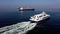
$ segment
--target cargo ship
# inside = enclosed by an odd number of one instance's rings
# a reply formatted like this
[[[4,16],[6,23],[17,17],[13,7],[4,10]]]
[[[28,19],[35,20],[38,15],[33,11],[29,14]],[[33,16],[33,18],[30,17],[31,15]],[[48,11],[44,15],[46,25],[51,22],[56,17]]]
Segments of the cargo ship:
[[[21,9],[19,6],[18,10],[21,11],[34,11],[36,9],[32,8],[25,8],[21,7]]]

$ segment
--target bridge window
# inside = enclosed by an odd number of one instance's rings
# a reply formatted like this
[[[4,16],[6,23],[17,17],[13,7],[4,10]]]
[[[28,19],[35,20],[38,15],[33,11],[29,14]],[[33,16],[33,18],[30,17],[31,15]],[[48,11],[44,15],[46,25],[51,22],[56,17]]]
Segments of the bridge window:
[[[38,16],[41,17],[43,16]]]

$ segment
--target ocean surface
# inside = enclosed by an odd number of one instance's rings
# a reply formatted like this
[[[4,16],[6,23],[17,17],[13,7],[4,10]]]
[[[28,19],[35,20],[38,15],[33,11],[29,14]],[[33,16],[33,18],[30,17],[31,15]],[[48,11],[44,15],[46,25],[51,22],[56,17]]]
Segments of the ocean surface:
[[[32,34],[36,33],[34,34],[41,33],[58,33],[56,34],[60,33],[60,9],[44,9],[40,10],[39,8],[39,10],[31,11],[19,11],[16,9],[11,9],[7,10],[0,10],[0,28],[3,27],[15,24],[20,22],[29,21],[29,18],[34,15],[37,14],[43,13],[41,12],[43,11],[47,12],[46,13],[51,15],[50,18],[50,19],[45,20],[38,23],[35,28],[27,33],[28,34]]]

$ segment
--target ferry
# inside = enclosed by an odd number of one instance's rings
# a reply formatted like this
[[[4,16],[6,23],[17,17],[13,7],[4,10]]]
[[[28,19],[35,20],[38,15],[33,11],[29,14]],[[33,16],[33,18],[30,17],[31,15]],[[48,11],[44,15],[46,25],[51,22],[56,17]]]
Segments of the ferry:
[[[46,19],[50,17],[50,15],[46,14],[44,11],[40,14],[38,14],[31,17],[30,18],[29,20],[32,22],[39,22]]]

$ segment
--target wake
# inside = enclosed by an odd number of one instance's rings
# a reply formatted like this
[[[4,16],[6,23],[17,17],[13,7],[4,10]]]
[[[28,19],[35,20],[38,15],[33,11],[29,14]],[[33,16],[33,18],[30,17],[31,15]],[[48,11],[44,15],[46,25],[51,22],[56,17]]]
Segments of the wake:
[[[37,24],[38,23],[30,23],[30,21],[26,22],[23,22],[12,25],[0,28],[0,34],[24,34],[28,31],[33,29]]]

